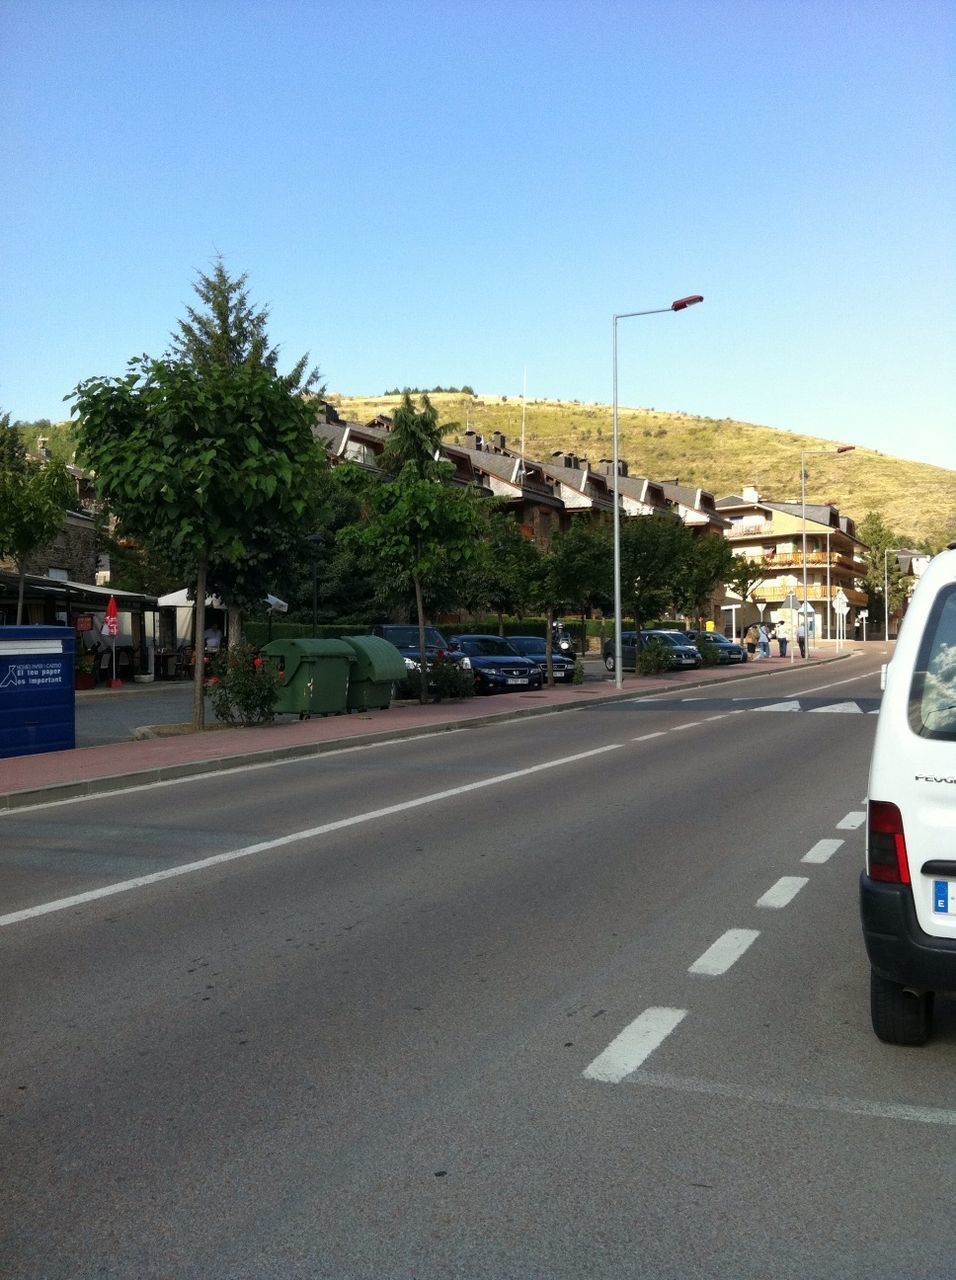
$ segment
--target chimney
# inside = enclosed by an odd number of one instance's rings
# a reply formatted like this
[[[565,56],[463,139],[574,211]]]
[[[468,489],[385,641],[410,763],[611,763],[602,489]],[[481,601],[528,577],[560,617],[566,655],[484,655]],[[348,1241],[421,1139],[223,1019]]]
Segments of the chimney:
[[[742,497],[745,502],[760,503],[760,494],[755,486],[743,486]]]
[[[494,448],[499,451],[504,451],[506,447],[506,439],[503,433],[497,431],[492,438]]]

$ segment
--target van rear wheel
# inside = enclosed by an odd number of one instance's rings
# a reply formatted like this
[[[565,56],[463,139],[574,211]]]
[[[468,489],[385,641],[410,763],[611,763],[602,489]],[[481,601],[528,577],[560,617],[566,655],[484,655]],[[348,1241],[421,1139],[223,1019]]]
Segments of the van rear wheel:
[[[933,992],[917,993],[901,984],[884,978],[871,969],[871,1019],[874,1032],[878,1038],[887,1043],[910,1046],[924,1045],[931,1033],[933,1017]]]

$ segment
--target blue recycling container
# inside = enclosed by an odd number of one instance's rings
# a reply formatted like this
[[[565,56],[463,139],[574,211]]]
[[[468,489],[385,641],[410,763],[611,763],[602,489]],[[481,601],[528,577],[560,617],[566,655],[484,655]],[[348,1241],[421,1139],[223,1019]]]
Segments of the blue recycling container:
[[[75,748],[74,631],[67,627],[41,626],[0,626],[0,758]]]

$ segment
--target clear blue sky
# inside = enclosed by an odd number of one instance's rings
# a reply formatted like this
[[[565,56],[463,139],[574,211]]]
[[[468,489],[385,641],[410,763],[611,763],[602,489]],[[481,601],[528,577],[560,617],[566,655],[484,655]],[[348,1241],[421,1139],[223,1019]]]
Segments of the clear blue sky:
[[[568,2],[255,2],[211,0],[0,0],[2,159],[0,405],[18,419],[68,416],[61,399],[85,376],[121,373],[133,354],[160,355],[192,295],[191,280],[221,252],[233,273],[248,271],[253,300],[271,306],[270,335],[293,360],[309,349],[333,392],[377,394],[394,385],[470,384],[481,393],[519,395],[526,367],[529,397],[611,401],[611,316],[702,292],[704,306],[621,323],[620,403],[741,419],[814,434],[956,469],[956,7],[949,0]]]

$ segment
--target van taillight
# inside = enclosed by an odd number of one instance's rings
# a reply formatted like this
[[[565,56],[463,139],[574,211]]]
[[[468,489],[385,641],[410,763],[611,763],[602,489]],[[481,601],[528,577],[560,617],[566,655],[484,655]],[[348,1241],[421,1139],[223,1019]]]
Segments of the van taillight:
[[[870,877],[878,881],[901,884],[910,884],[910,879],[902,820],[898,807],[891,803],[870,800],[868,804],[868,868]]]

